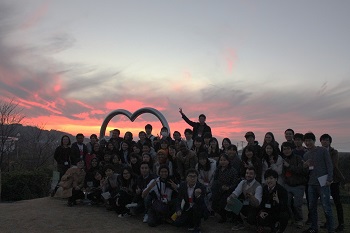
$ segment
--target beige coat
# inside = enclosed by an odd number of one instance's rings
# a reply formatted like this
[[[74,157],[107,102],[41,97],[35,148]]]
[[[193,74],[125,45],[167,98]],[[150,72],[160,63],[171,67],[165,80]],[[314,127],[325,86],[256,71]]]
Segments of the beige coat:
[[[80,187],[81,190],[84,186],[84,182],[86,173],[84,170],[77,167],[70,167],[62,177],[60,183],[59,182],[59,187],[56,192],[55,197],[66,198],[72,196],[72,189],[76,187]]]

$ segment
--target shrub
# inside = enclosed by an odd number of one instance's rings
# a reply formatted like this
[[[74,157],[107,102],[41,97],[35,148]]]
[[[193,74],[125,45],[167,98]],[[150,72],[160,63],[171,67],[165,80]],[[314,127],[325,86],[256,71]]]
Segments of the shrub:
[[[15,201],[31,199],[43,197],[47,196],[49,192],[50,188],[50,184],[52,171],[48,170],[39,170],[35,171],[17,171],[5,173],[2,174],[2,194],[1,196],[3,201]]]

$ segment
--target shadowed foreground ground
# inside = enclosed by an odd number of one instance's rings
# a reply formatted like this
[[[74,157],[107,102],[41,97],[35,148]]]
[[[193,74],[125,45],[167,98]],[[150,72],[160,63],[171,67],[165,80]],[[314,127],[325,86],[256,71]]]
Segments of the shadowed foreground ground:
[[[127,232],[141,232],[145,233],[170,232],[189,232],[184,228],[178,229],[169,225],[162,225],[155,228],[150,228],[141,221],[142,216],[132,217],[122,219],[117,217],[117,213],[106,211],[104,207],[96,207],[80,205],[73,207],[66,207],[66,201],[47,197],[38,199],[9,203],[0,203],[0,233],[20,233],[25,232],[29,233],[44,232],[56,232],[93,233],[101,232],[106,233]],[[232,223],[217,224],[217,218],[210,218],[202,225],[203,232],[231,232]],[[349,205],[345,205],[345,219],[347,230],[350,230],[349,221]],[[301,232],[303,231],[290,226],[286,230],[287,233]],[[237,232],[254,232],[252,228]]]

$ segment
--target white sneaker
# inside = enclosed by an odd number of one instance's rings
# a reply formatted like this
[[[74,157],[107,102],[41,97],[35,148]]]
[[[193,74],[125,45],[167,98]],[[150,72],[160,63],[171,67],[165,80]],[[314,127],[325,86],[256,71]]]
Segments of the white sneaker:
[[[143,223],[147,223],[148,221],[148,214],[145,214],[143,218]]]

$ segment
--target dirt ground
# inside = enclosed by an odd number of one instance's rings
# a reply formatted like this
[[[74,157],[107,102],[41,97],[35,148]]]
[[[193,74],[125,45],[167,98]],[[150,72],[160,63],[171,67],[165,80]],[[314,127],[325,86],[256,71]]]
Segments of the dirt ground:
[[[164,224],[154,228],[148,227],[147,224],[142,223],[142,216],[135,216],[127,218],[118,218],[116,213],[107,211],[104,207],[81,205],[70,207],[66,207],[66,201],[53,198],[48,197],[44,198],[30,200],[11,203],[0,203],[0,233],[39,233],[43,232],[58,233],[70,232],[79,233],[96,233],[100,232],[107,233],[116,233],[121,232],[125,233],[138,232],[148,233],[167,232],[171,233],[184,232],[188,232],[186,228],[176,228],[167,224]],[[231,230],[232,224],[228,222],[223,224],[217,223],[217,218],[212,217],[202,223],[202,231],[206,233],[211,232],[234,232]],[[302,232],[302,231],[292,226],[288,226],[287,233]],[[249,228],[238,232],[254,232],[253,228]],[[350,216],[346,216],[347,221]],[[348,225],[346,229],[350,229]]]

